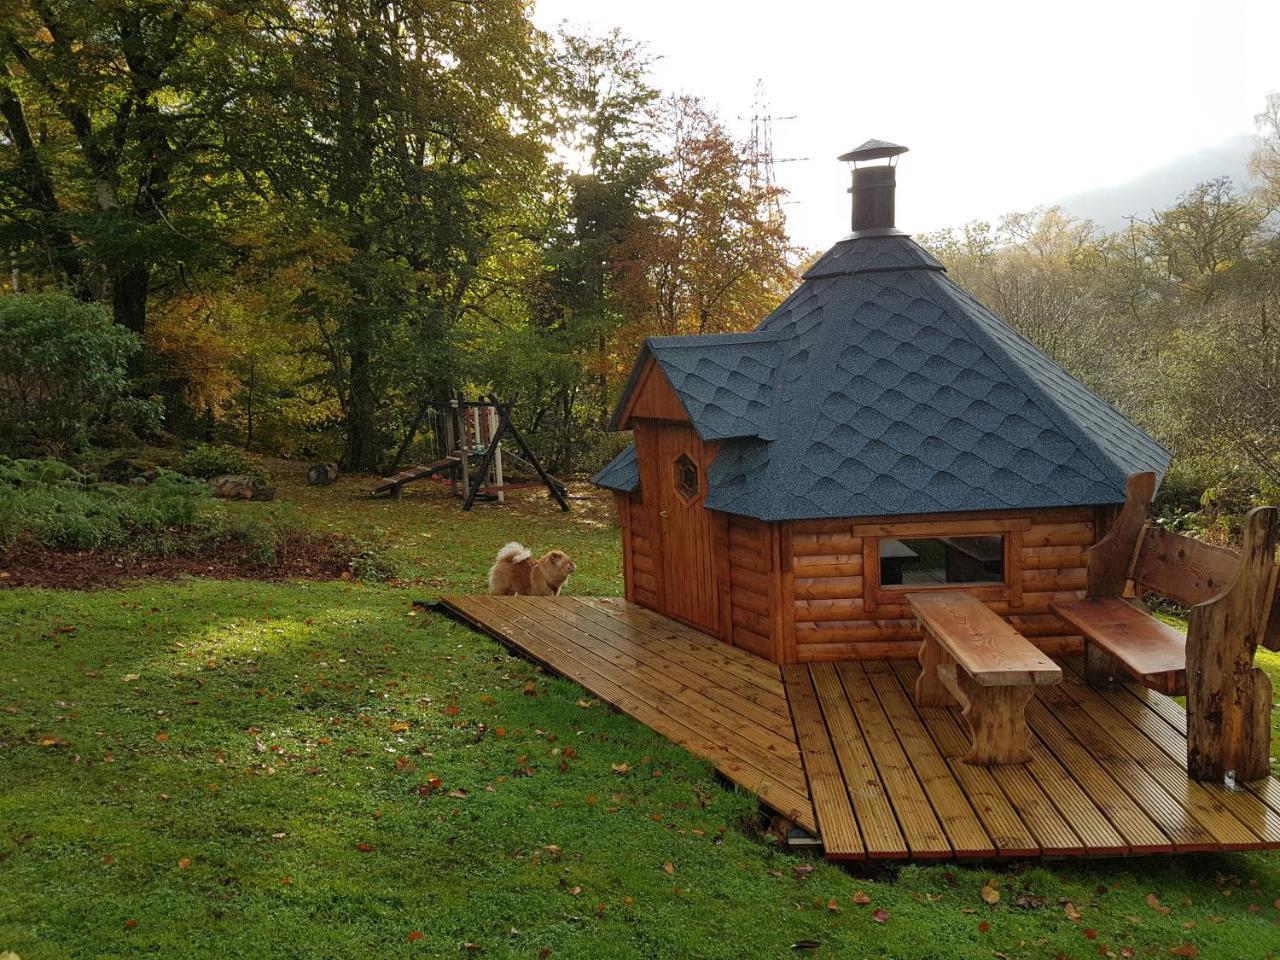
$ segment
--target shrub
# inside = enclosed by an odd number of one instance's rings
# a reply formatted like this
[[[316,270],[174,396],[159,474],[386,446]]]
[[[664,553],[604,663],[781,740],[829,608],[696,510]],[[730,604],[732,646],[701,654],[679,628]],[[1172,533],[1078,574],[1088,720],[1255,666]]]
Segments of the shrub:
[[[89,483],[80,473],[55,460],[0,460],[0,548],[26,536],[50,548],[85,550],[108,549],[148,556],[197,556],[215,555],[261,568],[279,562],[286,547],[308,536],[284,508],[236,510],[214,499],[203,481],[165,470],[148,484]],[[352,549],[349,544],[333,542],[333,551]],[[370,561],[370,570],[380,569],[378,561]]]
[[[189,476],[206,480],[212,477],[227,474],[244,475],[265,483],[268,479],[268,474],[257,459],[243,450],[227,444],[202,444],[193,448],[173,463],[173,469]]]
[[[128,390],[128,361],[141,348],[137,336],[112,322],[103,306],[81,302],[64,294],[31,294],[0,298],[0,446],[0,450],[11,454],[76,452],[86,444],[91,426],[108,418]]]
[[[400,574],[399,564],[379,548],[367,545],[349,561],[348,568],[354,579],[369,582],[383,582],[394,579]]]

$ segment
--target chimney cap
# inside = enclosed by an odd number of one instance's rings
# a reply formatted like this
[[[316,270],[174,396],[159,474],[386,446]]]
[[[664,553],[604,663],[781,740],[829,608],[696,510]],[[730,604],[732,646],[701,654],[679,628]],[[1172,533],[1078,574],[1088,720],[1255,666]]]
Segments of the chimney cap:
[[[895,157],[909,151],[907,147],[877,139],[869,139],[854,149],[838,157],[839,161],[854,162]]]

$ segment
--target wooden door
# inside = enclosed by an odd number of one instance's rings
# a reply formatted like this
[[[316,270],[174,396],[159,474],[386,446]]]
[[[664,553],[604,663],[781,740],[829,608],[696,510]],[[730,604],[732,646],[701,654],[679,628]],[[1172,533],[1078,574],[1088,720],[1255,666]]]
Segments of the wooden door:
[[[651,504],[651,522],[657,533],[654,545],[661,577],[663,613],[713,635],[720,635],[719,591],[710,513],[705,509],[707,452],[693,429],[682,425],[650,423],[636,432],[644,489],[654,491],[654,497],[644,496]]]

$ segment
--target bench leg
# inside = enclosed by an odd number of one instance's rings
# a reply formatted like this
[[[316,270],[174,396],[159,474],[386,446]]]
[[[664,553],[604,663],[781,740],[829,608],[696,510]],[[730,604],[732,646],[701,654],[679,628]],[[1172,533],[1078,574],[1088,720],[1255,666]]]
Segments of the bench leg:
[[[977,765],[990,765],[1024,763],[1031,759],[1029,748],[1030,731],[1026,721],[1026,707],[1034,693],[1033,685],[985,687],[975,683],[961,671],[956,678],[960,693],[966,701],[963,715],[971,735],[971,749],[964,762]]]
[[[942,680],[940,673],[946,671],[950,677],[955,675],[955,661],[927,631],[922,629],[923,639],[918,655],[921,668],[915,687],[915,697],[917,706],[930,706],[953,707],[959,705],[959,701],[954,697]]]
[[[1104,690],[1116,685],[1118,676],[1117,666],[1113,657],[1108,653],[1086,639],[1084,645],[1084,677],[1088,686],[1095,689]]]

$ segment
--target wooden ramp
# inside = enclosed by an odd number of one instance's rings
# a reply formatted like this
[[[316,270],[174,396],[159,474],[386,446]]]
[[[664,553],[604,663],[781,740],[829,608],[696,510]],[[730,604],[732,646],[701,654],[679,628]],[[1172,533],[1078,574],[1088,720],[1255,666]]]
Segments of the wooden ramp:
[[[821,836],[828,858],[906,860],[1088,856],[1280,848],[1280,782],[1270,778],[1235,789],[1190,781],[1186,774],[1185,713],[1175,700],[1128,684],[1105,692],[1092,691],[1069,666],[1060,685],[1041,688],[1027,710],[1033,737],[1031,762],[985,768],[961,762],[969,741],[958,709],[915,706],[912,694],[918,667],[913,661],[864,661],[779,667],[623,600],[579,598],[497,598],[452,596],[441,601],[454,613],[571,679],[667,737],[715,763],[728,778],[759,795],[764,803]]]
[[[778,667],[663,617],[621,600],[569,597],[504,597],[448,596],[440,601],[462,618],[564,676],[688,750],[713,762],[729,780],[755,793],[768,806],[815,834],[817,827]]]

